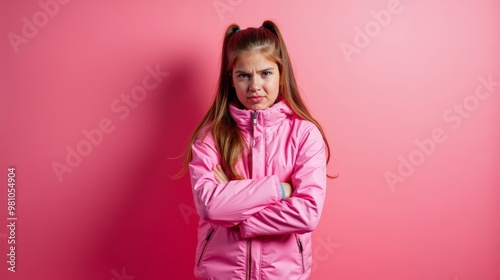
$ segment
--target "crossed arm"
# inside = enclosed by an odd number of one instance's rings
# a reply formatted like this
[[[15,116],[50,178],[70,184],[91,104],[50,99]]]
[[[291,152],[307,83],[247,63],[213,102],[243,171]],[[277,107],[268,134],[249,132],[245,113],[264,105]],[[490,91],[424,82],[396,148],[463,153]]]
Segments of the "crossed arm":
[[[198,212],[201,218],[214,224],[226,227],[239,226],[242,237],[247,238],[262,235],[272,235],[310,232],[317,226],[322,211],[326,189],[326,161],[325,148],[322,136],[318,129],[312,129],[305,133],[305,136],[299,147],[299,151],[295,163],[294,172],[291,177],[291,182],[281,182],[284,190],[284,197],[280,185],[280,181],[277,175],[271,175],[255,179],[229,180],[217,161],[219,157],[212,138],[207,137],[204,142],[195,142],[192,148],[193,159],[190,165],[190,171],[194,197]]]
[[[217,182],[220,183],[225,183],[229,182],[229,180],[225,173],[220,165],[216,165],[213,169],[214,176]],[[286,182],[281,182],[284,188],[284,197],[285,199],[290,197],[292,193],[293,189],[292,190],[292,185]]]

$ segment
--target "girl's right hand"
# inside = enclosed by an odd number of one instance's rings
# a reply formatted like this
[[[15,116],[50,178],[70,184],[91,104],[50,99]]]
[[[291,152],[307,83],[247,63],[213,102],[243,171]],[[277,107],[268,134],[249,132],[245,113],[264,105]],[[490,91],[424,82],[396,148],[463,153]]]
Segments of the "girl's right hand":
[[[229,180],[225,173],[220,165],[216,165],[213,169],[214,176],[217,182],[220,183],[225,183],[229,182]]]
[[[290,197],[292,193],[292,188],[291,184],[290,184],[286,182],[281,182],[282,186],[283,185],[285,193],[284,198],[285,199]]]

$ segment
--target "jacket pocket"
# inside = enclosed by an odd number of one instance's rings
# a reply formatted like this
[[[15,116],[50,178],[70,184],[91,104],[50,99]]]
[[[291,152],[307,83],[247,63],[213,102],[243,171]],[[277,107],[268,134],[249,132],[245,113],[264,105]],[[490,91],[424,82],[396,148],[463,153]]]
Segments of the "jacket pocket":
[[[213,227],[211,227],[205,239],[205,242],[202,250],[198,259],[197,266],[199,267],[203,258],[205,252],[212,237],[214,232],[215,232],[215,228]]]
[[[297,234],[296,236],[297,242],[300,256],[301,266],[301,270],[302,274],[305,273],[304,257],[303,254],[303,246],[302,242],[298,236]]]

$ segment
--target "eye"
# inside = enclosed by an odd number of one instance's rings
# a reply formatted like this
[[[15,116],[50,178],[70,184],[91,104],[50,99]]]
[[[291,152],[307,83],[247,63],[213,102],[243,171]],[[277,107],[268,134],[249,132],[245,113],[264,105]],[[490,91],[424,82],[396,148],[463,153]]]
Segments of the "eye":
[[[268,76],[272,74],[270,71],[265,71],[261,73],[265,76]]]
[[[240,74],[236,77],[241,78],[246,78],[249,76],[246,74]]]

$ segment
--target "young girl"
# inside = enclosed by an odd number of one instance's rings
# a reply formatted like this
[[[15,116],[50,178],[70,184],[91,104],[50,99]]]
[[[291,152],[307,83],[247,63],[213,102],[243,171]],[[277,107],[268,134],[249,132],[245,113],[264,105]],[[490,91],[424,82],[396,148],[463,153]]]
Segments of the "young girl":
[[[200,218],[194,272],[197,279],[307,279],[311,272],[312,263],[311,234],[319,222],[325,197],[326,183],[326,165],[330,156],[329,146],[321,126],[311,115],[300,97],[287,50],[279,29],[272,21],[265,21],[260,28],[248,28],[241,31],[236,23],[228,27],[224,37],[219,81],[215,100],[193,135],[188,148],[183,170],[189,169],[196,208]]]

